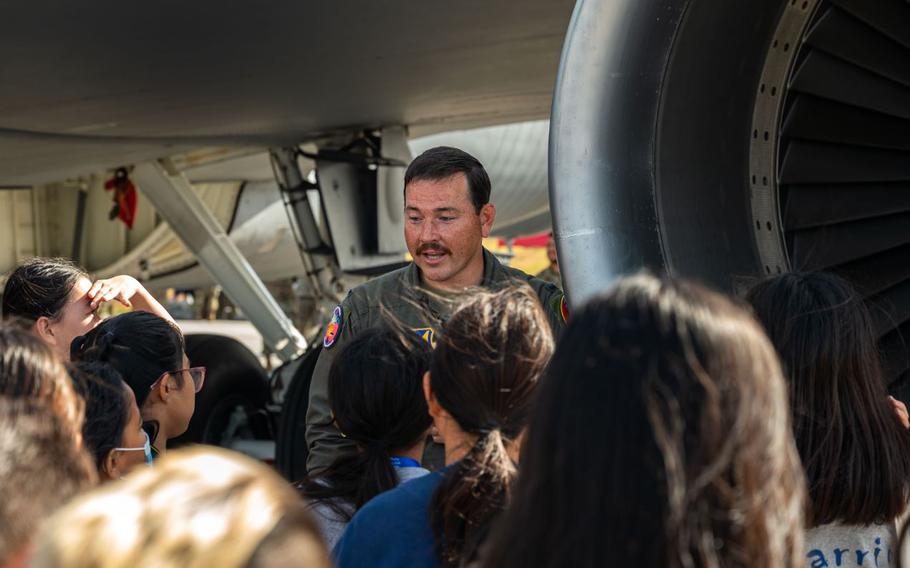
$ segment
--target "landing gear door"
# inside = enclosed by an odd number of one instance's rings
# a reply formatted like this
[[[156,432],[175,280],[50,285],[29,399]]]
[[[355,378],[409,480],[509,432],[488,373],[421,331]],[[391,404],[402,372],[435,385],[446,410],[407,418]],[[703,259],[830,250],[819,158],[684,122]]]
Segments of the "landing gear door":
[[[383,130],[380,159],[338,160],[337,154],[321,153],[316,159],[318,185],[334,249],[339,266],[344,272],[359,274],[378,274],[402,265],[407,251],[403,237],[403,180],[405,168],[410,159],[403,128]]]
[[[403,233],[404,198],[403,194],[405,167],[396,165],[379,165],[377,174],[378,188],[377,218],[378,222],[378,251],[383,254],[402,254],[406,249]],[[393,127],[382,130],[382,153],[385,158],[404,164],[409,164],[412,158],[407,143],[406,133],[404,127]]]

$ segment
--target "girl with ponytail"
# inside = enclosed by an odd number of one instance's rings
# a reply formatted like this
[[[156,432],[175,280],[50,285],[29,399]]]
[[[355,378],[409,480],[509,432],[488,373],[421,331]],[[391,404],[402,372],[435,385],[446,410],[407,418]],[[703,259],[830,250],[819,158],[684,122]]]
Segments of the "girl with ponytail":
[[[430,473],[419,464],[431,424],[422,388],[422,379],[429,366],[430,350],[425,341],[409,330],[398,332],[389,327],[367,330],[348,343],[334,360],[329,375],[329,399],[335,424],[345,437],[357,445],[358,453],[342,455],[324,471],[301,482],[297,487],[308,501],[330,548],[335,545],[354,513],[375,496],[404,482]]]
[[[536,386],[554,348],[552,332],[535,294],[529,288],[523,287],[491,292],[476,292],[456,310],[446,324],[424,380],[424,390],[431,416],[445,447],[446,468],[403,485],[374,499],[356,514],[335,550],[339,567],[370,566],[462,566],[474,561],[493,520],[508,502],[523,433],[533,403]]]

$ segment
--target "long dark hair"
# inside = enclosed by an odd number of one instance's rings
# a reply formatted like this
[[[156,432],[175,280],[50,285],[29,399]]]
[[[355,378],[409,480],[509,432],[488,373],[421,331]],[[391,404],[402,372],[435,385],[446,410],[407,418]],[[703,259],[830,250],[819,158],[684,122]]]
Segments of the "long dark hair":
[[[574,312],[543,380],[522,457],[521,472],[512,504],[498,525],[482,565],[496,568],[634,566],[670,568],[697,567],[797,566],[800,560],[804,492],[802,476],[789,428],[785,387],[773,348],[750,315],[723,297],[691,284],[641,275],[621,280],[616,287]]]
[[[49,347],[26,329],[28,322],[16,320],[11,320],[0,324],[0,397],[6,398],[38,401],[45,403],[69,425],[76,435],[82,428],[84,413],[84,402],[73,388],[64,366]]]
[[[849,284],[838,276],[822,273],[792,273],[774,277],[755,286],[748,294],[748,299],[780,355],[788,382],[795,439],[807,475],[811,506],[808,521],[810,527],[833,522],[862,525],[892,520],[905,510],[910,496],[910,435],[901,427],[890,406],[881,373],[880,360],[870,316],[861,298]]]
[[[135,311],[109,318],[85,335],[75,338],[71,345],[71,361],[101,362],[108,363],[117,370],[133,391],[140,409],[148,397],[151,387],[162,374],[181,369],[184,352],[184,338],[176,326],[156,315],[146,312]],[[182,376],[176,375],[178,381],[182,380]]]
[[[101,470],[108,455],[114,448],[122,446],[122,436],[130,417],[130,402],[126,384],[119,373],[110,364],[94,362],[80,362],[67,365],[76,390],[85,400],[85,422],[82,429],[84,446],[92,454],[97,468]]]
[[[59,317],[75,284],[82,278],[88,278],[87,273],[69,260],[58,258],[34,258],[18,266],[8,277],[4,288],[2,302],[2,314],[4,318],[15,317],[33,323],[42,316],[53,320]]]
[[[398,483],[397,475],[391,463],[392,451],[411,448],[419,443],[432,425],[422,388],[422,379],[429,366],[430,353],[428,345],[413,332],[384,327],[368,329],[346,344],[335,358],[329,373],[329,401],[338,428],[346,438],[357,444],[358,453],[340,457],[320,475],[307,478],[297,486],[310,502],[325,501],[342,519],[351,520],[350,505],[356,510],[378,494],[395,487]]]
[[[535,294],[526,286],[494,292],[477,292],[453,313],[444,328],[431,362],[431,388],[440,406],[448,412],[463,431],[477,438],[465,457],[449,470],[433,495],[430,513],[439,558],[445,567],[467,564],[474,558],[487,533],[491,522],[507,503],[516,468],[508,454],[506,445],[515,441],[526,425],[538,381],[554,349],[552,332]]]

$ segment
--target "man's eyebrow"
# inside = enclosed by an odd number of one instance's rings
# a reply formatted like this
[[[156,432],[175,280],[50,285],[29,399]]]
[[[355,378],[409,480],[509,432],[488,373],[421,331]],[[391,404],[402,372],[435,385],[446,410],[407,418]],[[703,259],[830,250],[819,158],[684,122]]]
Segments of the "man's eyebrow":
[[[452,212],[456,212],[460,211],[454,207],[440,207],[433,209],[433,212],[437,213]],[[411,211],[419,212],[420,211],[417,207],[413,206],[406,206],[405,209]]]

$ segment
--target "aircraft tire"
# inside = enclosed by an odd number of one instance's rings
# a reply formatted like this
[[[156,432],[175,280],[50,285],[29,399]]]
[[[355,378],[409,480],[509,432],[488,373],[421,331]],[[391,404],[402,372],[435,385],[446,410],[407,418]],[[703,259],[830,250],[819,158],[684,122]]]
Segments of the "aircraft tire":
[[[306,476],[306,466],[308,451],[305,437],[306,427],[306,415],[308,407],[310,385],[318,357],[322,349],[322,342],[317,342],[315,346],[304,355],[300,365],[294,375],[286,393],[279,420],[276,441],[276,467],[288,480],[297,481]]]
[[[256,356],[247,348],[233,338],[210,334],[191,334],[186,336],[186,353],[193,366],[206,366],[207,372],[204,387],[196,396],[196,407],[187,432],[170,443],[175,446],[193,443],[202,443],[230,447],[230,437],[238,435],[255,439],[270,439],[271,435],[266,407],[269,397],[268,376]],[[232,415],[238,408],[243,410],[245,419],[240,432],[231,433],[226,431]]]

